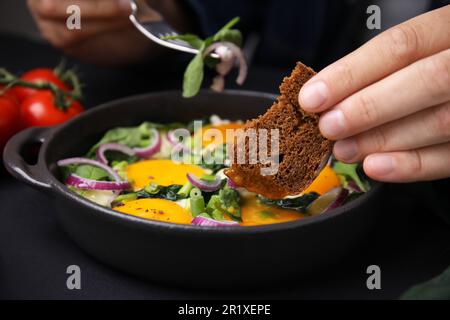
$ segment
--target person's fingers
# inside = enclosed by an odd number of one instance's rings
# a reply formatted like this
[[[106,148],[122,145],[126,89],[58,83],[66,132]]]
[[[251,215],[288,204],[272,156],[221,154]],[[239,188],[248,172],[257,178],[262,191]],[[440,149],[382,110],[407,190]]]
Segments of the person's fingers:
[[[300,105],[308,112],[321,112],[328,109],[355,92],[420,59],[446,49],[450,48],[450,5],[424,14],[392,28],[384,32],[350,54],[325,68],[303,86],[299,94]]]
[[[78,30],[68,30],[66,26],[58,21],[46,20],[39,21],[38,25],[44,38],[57,48],[63,49],[67,49],[79,44],[85,40],[89,39],[101,34],[117,30],[129,26],[129,21],[125,19],[118,19],[114,21],[94,21],[94,20],[84,23],[82,29]]]
[[[450,100],[450,49],[444,51],[416,62],[376,83],[358,92],[341,102],[331,110],[322,115],[319,122],[319,128],[324,136],[333,140],[339,140],[365,131],[391,121],[396,120],[424,109]]]
[[[444,143],[450,141],[450,102],[427,109],[396,121],[388,123],[384,125],[347,139],[337,141],[334,146],[334,154],[338,160],[350,163],[361,161],[368,155],[374,153],[411,150],[433,145]],[[450,158],[448,160],[450,167]]]
[[[446,178],[450,177],[450,167],[449,163],[450,155],[450,142],[444,144],[436,145],[411,151],[405,151],[385,153],[380,153],[369,155],[364,161],[363,165],[365,173],[374,180],[389,182],[408,182],[432,180]]]
[[[55,20],[67,19],[68,15],[67,12],[67,8],[72,5],[76,5],[80,7],[81,14],[83,19],[112,18],[128,16],[131,12],[130,0],[28,0],[28,3],[34,15],[40,18],[40,19]]]

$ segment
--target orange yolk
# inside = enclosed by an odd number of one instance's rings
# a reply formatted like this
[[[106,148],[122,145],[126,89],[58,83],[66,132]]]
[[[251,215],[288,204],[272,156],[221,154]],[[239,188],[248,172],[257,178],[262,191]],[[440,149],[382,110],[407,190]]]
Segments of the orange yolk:
[[[174,202],[163,199],[139,199],[137,200],[128,201],[123,204],[124,205],[113,208],[117,211],[139,217],[147,219],[155,220],[180,224],[190,224],[192,220],[191,214],[186,210]]]
[[[241,213],[242,221],[241,225],[246,226],[251,226],[268,224],[279,223],[297,220],[305,216],[304,215],[294,210],[289,210],[263,204],[259,202],[255,196],[251,196],[251,197],[247,199],[243,199],[243,204],[241,207]]]
[[[191,173],[198,177],[202,177],[206,173],[204,169],[195,165],[176,163],[169,159],[165,160],[148,160],[135,163],[128,166],[126,172],[128,179],[132,184],[135,191],[143,188],[151,183],[154,183],[161,186],[167,186],[175,184],[182,185],[188,182],[186,174]]]
[[[330,166],[327,165],[320,173],[318,177],[303,191],[304,194],[312,192],[315,192],[321,195],[326,193],[334,188],[339,187],[341,184],[339,178]]]

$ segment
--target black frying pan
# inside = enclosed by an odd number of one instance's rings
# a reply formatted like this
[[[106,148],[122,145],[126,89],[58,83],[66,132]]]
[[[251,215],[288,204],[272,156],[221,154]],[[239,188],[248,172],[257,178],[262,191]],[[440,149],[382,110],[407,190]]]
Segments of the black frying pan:
[[[47,194],[54,204],[60,223],[77,244],[95,258],[121,269],[157,282],[194,286],[250,286],[282,281],[288,278],[301,276],[320,267],[326,267],[342,258],[364,240],[374,221],[376,214],[372,208],[379,194],[380,185],[376,183],[372,190],[358,199],[329,213],[292,222],[264,226],[228,228],[224,229],[172,224],[144,219],[120,213],[97,205],[69,191],[61,181],[56,163],[59,159],[82,155],[109,129],[118,126],[136,125],[145,120],[156,122],[186,122],[214,114],[234,120],[252,118],[264,112],[271,104],[275,97],[268,94],[238,91],[229,91],[221,94],[203,91],[194,99],[183,99],[178,92],[162,92],[128,98],[108,103],[89,111],[61,126],[53,128],[31,128],[18,134],[10,140],[4,151],[4,160],[7,170],[19,180]],[[41,144],[37,164],[28,164],[23,156],[29,145]]]

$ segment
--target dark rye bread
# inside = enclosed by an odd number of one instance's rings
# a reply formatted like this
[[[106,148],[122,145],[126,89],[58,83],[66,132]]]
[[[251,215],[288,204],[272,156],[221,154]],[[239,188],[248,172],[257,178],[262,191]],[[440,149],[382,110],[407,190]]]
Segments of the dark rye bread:
[[[319,115],[306,113],[299,107],[298,96],[300,89],[315,73],[312,69],[298,62],[290,77],[285,77],[280,87],[280,95],[269,110],[263,115],[246,123],[244,130],[255,129],[257,133],[259,129],[279,129],[279,167],[277,173],[265,176],[261,176],[261,168],[267,167],[267,165],[248,163],[248,144],[245,145],[246,158],[247,164],[237,164],[237,146],[235,146],[235,157],[231,168],[225,172],[237,185],[272,199],[278,199],[290,195],[296,195],[300,193],[313,181],[328,159],[332,150],[332,142],[322,136],[318,128]]]

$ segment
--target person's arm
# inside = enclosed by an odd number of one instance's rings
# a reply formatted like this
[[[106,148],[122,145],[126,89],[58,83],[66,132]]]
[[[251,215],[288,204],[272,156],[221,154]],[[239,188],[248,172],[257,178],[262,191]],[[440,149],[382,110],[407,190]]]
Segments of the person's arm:
[[[450,4],[417,17],[390,29],[370,41],[355,51],[329,66],[320,72],[303,87],[299,96],[300,103],[305,110],[311,112],[323,112],[320,121],[320,128],[323,135],[337,141],[334,147],[334,154],[340,160],[347,162],[364,161],[364,170],[372,178],[383,181],[402,182],[436,179],[450,177]]]
[[[130,0],[28,0],[28,4],[34,18],[44,38],[54,46],[63,50],[67,53],[87,62],[102,64],[127,64],[142,61],[159,55],[163,50],[137,31],[128,19],[131,11]],[[189,27],[188,18],[177,0],[148,0],[149,6],[159,12],[173,25],[180,31],[188,31]],[[71,5],[78,5],[81,10],[81,30],[69,30],[65,24],[68,17],[67,8]],[[154,20],[159,19],[159,15],[155,11]]]

